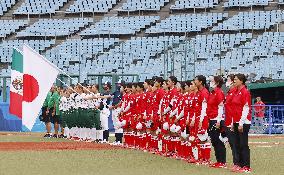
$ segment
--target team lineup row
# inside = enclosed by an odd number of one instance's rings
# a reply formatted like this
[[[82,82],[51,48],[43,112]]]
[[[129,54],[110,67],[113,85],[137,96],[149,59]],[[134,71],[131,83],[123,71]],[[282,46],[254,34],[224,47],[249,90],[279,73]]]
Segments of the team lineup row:
[[[104,86],[105,93],[99,94],[97,85],[83,87],[81,84],[74,87],[63,90],[59,89],[59,95],[53,87],[45,102],[43,109],[43,119],[46,123],[48,133],[48,123],[51,121],[56,125],[58,133],[58,124],[60,123],[63,130],[63,136],[68,138],[95,141],[108,141],[108,118],[111,113],[116,135],[116,143],[121,144],[125,147],[142,149],[153,153],[185,160],[191,163],[205,164],[217,168],[226,168],[226,149],[225,144],[228,140],[232,151],[234,167],[231,170],[241,172],[250,172],[250,152],[248,144],[248,134],[251,122],[251,98],[250,93],[245,85],[246,77],[242,74],[236,74],[227,76],[226,85],[229,89],[226,96],[221,88],[225,82],[221,76],[215,76],[209,77],[211,92],[207,84],[206,77],[201,75],[197,76],[192,81],[178,82],[176,77],[172,76],[165,80],[160,77],[154,77],[138,83],[117,83],[117,92],[110,93],[111,86],[108,82]],[[210,162],[210,157],[211,143],[213,147],[217,162],[212,164]]]

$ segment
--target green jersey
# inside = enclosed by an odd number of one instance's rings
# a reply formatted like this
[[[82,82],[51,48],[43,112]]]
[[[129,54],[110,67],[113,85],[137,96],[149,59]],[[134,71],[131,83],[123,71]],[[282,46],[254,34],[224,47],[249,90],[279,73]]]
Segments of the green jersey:
[[[48,92],[47,96],[43,104],[43,107],[47,107],[48,105],[49,100],[51,96],[51,92]]]
[[[60,113],[59,106],[60,98],[61,98],[59,94],[57,93],[59,92],[54,92],[51,96],[48,102],[48,107],[49,109],[55,107],[56,111],[56,115],[59,115]]]

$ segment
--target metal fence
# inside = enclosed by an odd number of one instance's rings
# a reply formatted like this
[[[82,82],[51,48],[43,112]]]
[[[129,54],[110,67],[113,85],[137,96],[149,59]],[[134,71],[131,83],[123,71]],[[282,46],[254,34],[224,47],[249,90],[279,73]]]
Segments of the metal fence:
[[[266,105],[262,106],[258,105],[253,105],[252,108],[252,120],[251,133],[262,134],[262,133],[271,134],[284,134],[283,130],[284,126],[284,105]]]

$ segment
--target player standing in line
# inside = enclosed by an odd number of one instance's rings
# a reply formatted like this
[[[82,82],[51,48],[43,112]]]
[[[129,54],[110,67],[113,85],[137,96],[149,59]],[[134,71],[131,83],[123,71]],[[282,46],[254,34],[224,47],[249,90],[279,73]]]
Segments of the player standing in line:
[[[197,95],[197,99],[195,115],[196,117],[195,122],[199,123],[198,124],[198,128],[197,133],[198,139],[197,141],[198,143],[197,147],[198,151],[198,163],[201,164],[209,164],[210,156],[211,145],[208,141],[208,135],[207,131],[209,126],[209,123],[208,118],[206,112],[209,93],[208,89],[209,89],[208,85],[206,83],[206,77],[202,75],[198,75],[197,77],[196,75],[194,82],[198,89]]]
[[[102,99],[101,104],[99,109],[101,110],[100,116],[102,131],[103,129],[103,142],[106,143],[108,142],[109,134],[109,129],[108,122],[110,114],[109,106],[111,102],[111,83],[109,82],[105,82],[103,86],[104,92],[100,95],[102,96],[101,101]]]
[[[153,128],[155,124],[154,117],[154,96],[153,87],[154,85],[153,80],[149,79],[145,79],[144,83],[143,84],[145,90],[144,95],[144,100],[143,98],[144,104],[144,113],[143,117],[145,122],[146,136],[145,140],[144,141],[147,148],[149,152],[154,152],[155,146],[153,138],[154,136],[154,132],[155,132]]]
[[[198,104],[198,89],[194,81],[195,80],[192,80],[190,86],[191,94],[189,98],[189,103],[190,105],[185,108],[185,112],[187,113],[188,111],[189,119],[189,130],[190,134],[188,140],[190,149],[189,153],[188,162],[191,163],[196,163],[198,160],[198,136],[197,138],[199,124],[197,121],[197,117],[198,107],[197,102]]]
[[[133,84],[130,83],[126,84],[126,92],[124,96],[122,110],[120,114],[120,115],[122,119],[122,124],[124,131],[125,129],[124,135],[125,143],[124,141],[124,146],[128,148],[129,147],[131,147],[132,140],[131,136],[132,138],[130,127],[130,123],[131,115],[130,110],[132,103],[131,95],[132,91],[132,85]]]
[[[175,131],[175,132],[177,136],[176,140],[177,140],[175,145],[176,149],[176,158],[178,159],[182,159],[184,160],[189,149],[187,146],[187,142],[186,141],[188,137],[187,124],[188,117],[189,116],[185,115],[185,109],[188,104],[188,99],[190,91],[188,84],[185,82],[181,82],[182,94],[179,101],[178,108],[175,121],[174,122],[176,126]]]
[[[155,77],[153,86],[155,87],[151,97],[148,103],[149,106],[146,108],[150,110],[151,116],[150,122],[151,120],[152,122],[150,126],[149,125],[150,131],[149,129],[150,137],[148,137],[148,142],[150,146],[149,151],[153,153],[157,153],[158,151],[158,145],[159,139],[158,135],[160,134],[161,126],[161,122],[160,117],[158,113],[159,109],[159,104],[160,106],[161,101],[165,94],[165,90],[162,87],[164,80],[162,77]]]
[[[53,137],[56,138],[58,138],[59,124],[59,106],[58,108],[59,102],[59,95],[56,87],[53,87],[51,92],[52,92],[51,96],[48,102],[47,114],[49,115],[51,123],[55,124],[54,125],[54,133]]]
[[[124,81],[119,80],[116,84],[116,90],[113,94],[113,99],[112,106],[109,107],[110,110],[112,110],[112,118],[115,131],[115,137],[116,139],[113,145],[120,145],[122,144],[123,134],[123,128],[121,127],[121,123],[119,118],[119,114],[121,110],[121,105],[124,93],[124,89],[125,85]]]
[[[67,126],[66,123],[66,118],[68,114],[68,110],[69,110],[67,98],[67,90],[65,89],[63,89],[60,94],[61,97],[59,103],[60,116],[60,120],[61,136],[60,134],[59,138],[67,138],[65,133],[65,127]]]
[[[215,155],[217,162],[209,166],[216,168],[226,168],[226,148],[224,142],[223,142],[219,139],[220,137],[221,132],[225,131],[224,124],[224,120],[223,116],[224,110],[224,100],[225,96],[221,88],[224,82],[222,77],[220,76],[213,76],[215,77],[210,77],[210,86],[212,89],[209,96],[207,104],[207,108],[206,112],[209,119],[209,137],[210,135],[212,145],[214,149]]]
[[[232,153],[233,161],[233,169],[237,169],[238,167],[238,162],[239,158],[237,152],[236,147],[234,143],[235,142],[235,138],[233,130],[233,109],[234,107],[232,103],[232,99],[234,94],[237,89],[234,84],[234,77],[236,77],[232,74],[227,76],[226,87],[229,88],[229,89],[225,98],[225,120],[226,132]]]
[[[232,110],[234,127],[234,131],[235,141],[234,143],[236,147],[236,151],[239,158],[237,165],[240,167],[234,167],[236,168],[232,170],[234,171],[241,172],[251,172],[250,163],[250,150],[248,144],[248,133],[250,128],[251,122],[251,97],[250,93],[245,84],[247,79],[246,78],[244,74],[236,74],[234,80],[235,85],[237,89],[233,96],[232,100],[232,104],[233,108]]]
[[[163,131],[162,131],[164,135],[163,143],[163,147],[164,149],[163,154],[166,156],[170,156],[171,154],[171,153],[167,151],[172,148],[171,142],[170,131],[170,115],[171,109],[173,106],[174,99],[178,94],[178,92],[176,86],[177,82],[178,82],[176,77],[175,76],[171,76],[168,78],[167,85],[169,89],[169,90],[163,102],[163,109],[161,115],[162,113],[163,127]]]
[[[176,158],[177,157],[176,150],[177,144],[179,140],[178,133],[176,133],[180,130],[180,126],[176,125],[175,122],[179,114],[178,111],[181,105],[182,105],[183,91],[184,85],[183,87],[182,82],[177,82],[176,84],[177,94],[171,99],[172,105],[168,122],[170,127],[170,138],[168,146],[168,152],[169,156]]]
[[[51,87],[50,91],[48,93],[43,105],[42,110],[41,118],[40,120],[45,123],[46,129],[46,135],[45,133],[44,138],[47,138],[52,137],[51,130],[50,116],[48,114],[47,110],[48,106],[48,102],[53,92],[53,88],[55,87]]]
[[[145,109],[144,104],[145,106],[144,99],[144,89],[143,82],[140,82],[136,83],[136,94],[135,99],[136,97],[136,103],[134,104],[134,108],[136,117],[136,121],[135,119],[136,125],[135,129],[136,131],[136,135],[135,146],[139,149],[145,150],[146,148],[145,139],[146,141],[145,127],[145,123],[143,118],[144,116],[144,111]]]
[[[166,106],[169,102],[170,103],[168,94],[169,92],[169,88],[167,82],[169,80],[164,80],[162,87],[165,92],[165,94],[161,100],[159,106],[158,112],[157,112],[159,116],[160,124],[161,122],[160,127],[161,131],[160,132],[158,135],[159,140],[158,141],[158,150],[157,154],[163,155],[167,154],[166,153],[167,148],[166,147],[167,143],[166,136],[168,133],[169,127],[168,123],[165,123],[164,114],[165,109],[166,111]]]

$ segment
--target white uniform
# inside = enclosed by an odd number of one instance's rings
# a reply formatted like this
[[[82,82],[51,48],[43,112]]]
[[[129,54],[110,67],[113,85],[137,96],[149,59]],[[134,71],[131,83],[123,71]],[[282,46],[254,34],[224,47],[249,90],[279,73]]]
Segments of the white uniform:
[[[102,130],[107,130],[109,129],[108,124],[108,120],[110,113],[110,111],[107,107],[107,99],[103,99],[102,101],[103,105],[103,108],[100,113],[100,118]]]

